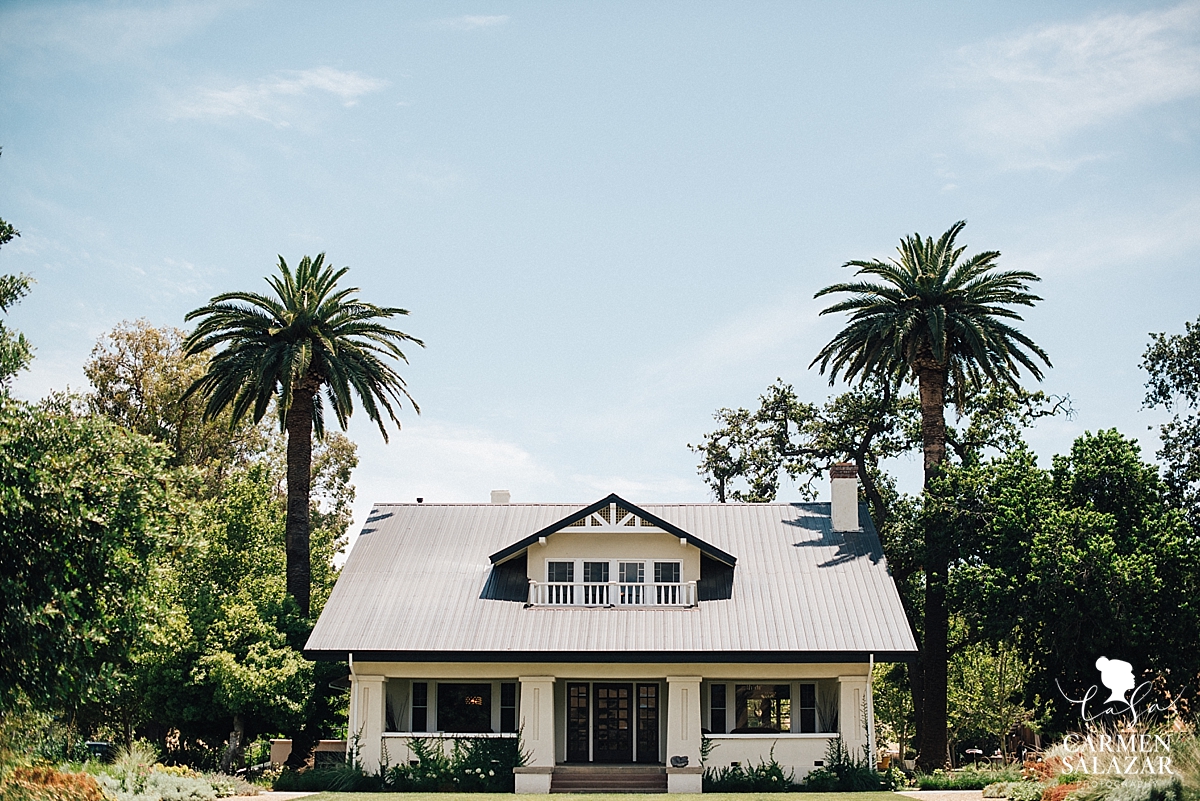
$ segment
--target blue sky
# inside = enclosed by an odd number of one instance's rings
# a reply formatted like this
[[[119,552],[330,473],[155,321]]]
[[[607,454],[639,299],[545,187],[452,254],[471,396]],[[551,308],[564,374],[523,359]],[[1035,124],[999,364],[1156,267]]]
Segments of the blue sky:
[[[1053,357],[1044,389],[1073,396],[1077,417],[1044,424],[1029,437],[1043,457],[1064,450],[1081,431],[1115,426],[1154,447],[1138,363],[1149,331],[1177,331],[1200,312],[1200,4],[1081,3],[265,3],[10,3],[0,6],[0,211],[23,235],[0,252],[0,271],[31,273],[38,286],[10,318],[37,346],[37,361],[16,387],[25,398],[85,384],[81,367],[98,336],[127,318],[182,327],[184,314],[222,290],[259,288],[276,260],[324,251],[372,301],[412,309],[404,328],[428,343],[403,371],[423,408],[386,447],[362,418],[350,428],[360,446],[359,513],[373,501],[486,501],[490,488],[510,488],[514,501],[589,501],[615,490],[635,501],[707,500],[691,451],[719,406],[749,405],[779,375],[813,401],[827,396],[828,382],[806,367],[840,321],[818,317],[814,291],[849,275],[838,266],[852,258],[886,257],[906,233],[938,234],[962,218],[969,251],[998,249],[1004,266],[1036,271],[1044,299],[1022,325]],[[917,462],[895,465],[907,487],[919,482]]]

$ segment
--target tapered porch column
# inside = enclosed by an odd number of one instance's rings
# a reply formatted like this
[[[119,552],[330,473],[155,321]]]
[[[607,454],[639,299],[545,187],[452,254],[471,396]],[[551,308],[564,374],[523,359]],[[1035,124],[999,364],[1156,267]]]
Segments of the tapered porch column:
[[[520,725],[523,745],[529,757],[525,766],[515,769],[515,792],[520,793],[549,793],[552,774],[555,762],[554,676],[523,676],[518,678],[521,684],[520,699]]]
[[[868,677],[863,675],[839,676],[839,727],[843,743],[852,757],[861,759],[864,754],[863,748],[868,742],[865,717],[866,711],[867,694],[869,690]]]
[[[385,678],[381,676],[354,675],[351,679],[351,700],[349,714],[348,748],[353,748],[355,736],[359,737],[359,757],[363,770],[368,773],[375,773],[380,769],[382,738],[385,722]]]
[[[667,676],[668,694],[666,709],[668,718],[666,763],[669,793],[699,793],[702,789],[702,768],[700,762],[701,728],[700,684],[702,679],[698,676]],[[672,761],[680,757],[687,757],[686,767],[676,767]]]

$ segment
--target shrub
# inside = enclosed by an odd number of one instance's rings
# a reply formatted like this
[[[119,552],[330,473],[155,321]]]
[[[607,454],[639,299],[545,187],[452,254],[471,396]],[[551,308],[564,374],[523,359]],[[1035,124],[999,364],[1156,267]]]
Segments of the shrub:
[[[785,773],[782,767],[775,759],[772,748],[768,759],[747,767],[733,766],[705,770],[702,779],[703,792],[781,792],[795,789],[794,780],[794,772]]]
[[[1021,771],[1014,766],[997,770],[987,769],[965,768],[953,771],[935,771],[930,774],[918,774],[915,779],[920,790],[982,790],[992,784],[1018,782],[1022,777]]]
[[[466,738],[452,739],[448,754],[441,742],[416,737],[408,743],[417,764],[403,764],[390,767],[382,772],[383,789],[394,792],[431,792],[446,791],[512,793],[515,785],[513,769],[525,763],[525,756],[521,750],[519,738]]]
[[[315,768],[302,771],[284,769],[274,781],[273,789],[277,791],[300,792],[367,792],[380,790],[381,781],[378,777],[368,775],[356,764]]]
[[[1184,796],[1182,784],[1178,776],[1173,778],[1127,779],[1116,784],[1107,797],[1107,801],[1183,801]]]
[[[872,767],[866,754],[860,759],[851,755],[840,738],[833,738],[828,743],[823,767],[809,773],[804,779],[802,790],[813,792],[851,792],[874,791],[893,788],[896,783],[901,781],[899,772],[894,773],[881,774]]]
[[[1044,786],[1039,783],[1024,781],[1009,784],[1010,789],[1007,797],[1012,801],[1039,801],[1044,791]]]
[[[65,773],[46,766],[31,767],[22,766],[12,769],[0,784],[0,798],[4,801],[104,801],[104,795],[95,778],[86,773]]]
[[[1061,783],[1049,786],[1044,789],[1041,797],[1042,801],[1064,801],[1070,793],[1079,789],[1083,786],[1083,782],[1073,782]]]

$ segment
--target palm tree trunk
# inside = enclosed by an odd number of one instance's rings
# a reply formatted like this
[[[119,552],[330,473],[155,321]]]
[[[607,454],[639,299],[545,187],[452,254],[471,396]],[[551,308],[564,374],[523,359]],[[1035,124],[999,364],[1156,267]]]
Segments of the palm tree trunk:
[[[947,700],[948,612],[946,604],[946,590],[949,562],[949,551],[944,530],[939,526],[928,526],[925,532],[925,580],[924,621],[921,658],[921,703],[918,765],[927,772],[943,767],[947,758]],[[926,491],[941,468],[946,452],[946,436],[944,412],[946,372],[944,367],[929,359],[917,366],[917,372],[922,419],[925,484]]]
[[[297,386],[285,421],[287,432],[287,505],[285,535],[287,593],[294,598],[306,618],[310,613],[311,573],[310,550],[310,504],[312,448],[312,419],[316,388],[310,386],[312,382],[307,378]]]
[[[918,364],[918,383],[922,422],[921,424],[924,458],[924,484],[927,489],[930,482],[940,469],[946,455],[946,431],[944,413],[945,397],[946,369],[929,358],[926,366]]]

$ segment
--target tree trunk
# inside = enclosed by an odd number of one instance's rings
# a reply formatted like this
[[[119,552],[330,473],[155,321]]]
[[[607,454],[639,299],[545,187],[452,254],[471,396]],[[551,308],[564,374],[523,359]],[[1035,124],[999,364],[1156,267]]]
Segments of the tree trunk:
[[[946,451],[946,430],[944,414],[946,374],[946,369],[931,359],[919,361],[916,367],[917,371],[922,423],[921,424],[924,458],[924,483],[926,488],[940,469],[945,459]]]
[[[925,528],[925,582],[924,621],[921,656],[921,697],[919,767],[927,772],[944,767],[948,754],[947,727],[947,704],[948,612],[946,604],[947,577],[949,565],[949,550],[945,530],[936,525]],[[946,369],[929,358],[921,360],[916,366],[921,409],[925,483],[926,491],[940,470],[946,454],[946,435],[944,413]]]
[[[240,715],[235,714],[233,718],[233,730],[230,734],[228,745],[220,764],[220,772],[231,776],[240,761],[240,757],[245,744],[245,728],[244,721]]]
[[[292,403],[285,419],[287,434],[287,502],[285,534],[287,592],[294,598],[306,618],[310,613],[311,577],[310,546],[310,509],[313,407],[318,386],[313,379],[307,377],[294,388]]]

